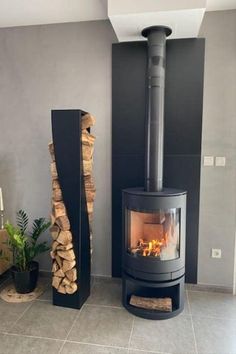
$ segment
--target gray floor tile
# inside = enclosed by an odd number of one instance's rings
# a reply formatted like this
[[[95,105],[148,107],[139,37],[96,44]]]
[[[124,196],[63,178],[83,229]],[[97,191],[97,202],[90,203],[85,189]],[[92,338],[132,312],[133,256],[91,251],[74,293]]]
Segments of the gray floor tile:
[[[48,353],[53,354],[57,354],[63,343],[62,341],[37,338],[20,336],[16,335],[4,335],[0,340],[0,354],[43,354]]]
[[[188,293],[191,313],[194,315],[210,317],[217,317],[231,319],[236,319],[236,297],[232,295],[228,294],[219,293],[201,292],[195,292],[189,291]]]
[[[52,288],[51,284],[48,284],[44,292],[37,300],[52,301]]]
[[[15,325],[11,328],[11,333],[15,333],[19,334],[60,339],[65,339],[69,331],[78,312],[78,310],[69,309],[55,306],[46,301],[35,301],[29,309]]]
[[[8,331],[24,312],[31,304],[32,303],[9,303],[2,300],[0,300],[0,331]]]
[[[193,316],[193,322],[196,340],[197,346],[199,353],[206,354],[210,353],[219,354],[236,354],[236,320],[217,319],[211,318],[197,317]]]
[[[195,349],[194,336],[192,328],[191,320],[190,316],[181,315],[174,318],[168,320],[158,321],[147,320],[136,317],[134,323],[133,333],[132,334],[130,346],[133,349],[138,349],[152,351],[157,351],[178,354],[185,354],[195,353]]]
[[[120,307],[122,306],[121,299],[122,295],[121,284],[120,282],[105,282],[99,281],[101,282],[95,282],[93,285],[89,299],[87,300],[87,304],[104,305],[114,306],[118,306]]]
[[[72,340],[80,342],[113,346],[123,347],[127,347],[128,345],[130,335],[132,326],[133,318],[128,312],[123,309],[114,308],[110,307],[90,306],[85,306],[82,310],[80,316],[76,321],[73,327],[69,336],[68,340]]]
[[[126,349],[120,349],[102,346],[94,345],[89,345],[85,344],[77,343],[66,342],[60,354],[128,354],[128,350]]]
[[[182,313],[182,314],[186,315],[190,315],[190,313],[189,304],[187,291],[185,291],[184,305],[184,309]]]

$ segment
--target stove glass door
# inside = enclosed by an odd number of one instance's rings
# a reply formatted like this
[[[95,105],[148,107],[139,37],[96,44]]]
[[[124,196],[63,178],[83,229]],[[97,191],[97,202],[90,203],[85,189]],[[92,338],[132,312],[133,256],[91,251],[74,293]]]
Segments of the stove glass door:
[[[128,253],[135,257],[155,257],[159,260],[173,260],[179,258],[180,254],[180,242],[179,238],[180,232],[180,209],[173,208],[166,210],[158,210],[154,212],[141,212],[126,209],[127,220],[128,246]]]

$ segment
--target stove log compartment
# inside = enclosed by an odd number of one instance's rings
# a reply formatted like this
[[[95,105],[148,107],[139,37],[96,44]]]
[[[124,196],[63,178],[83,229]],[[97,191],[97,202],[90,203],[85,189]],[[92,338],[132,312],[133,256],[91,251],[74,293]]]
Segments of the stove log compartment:
[[[152,319],[163,319],[172,317],[178,314],[183,310],[184,304],[185,244],[186,210],[186,191],[163,188],[163,157],[165,70],[166,37],[171,34],[171,29],[164,26],[153,26],[142,30],[143,36],[148,38],[147,103],[146,134],[146,151],[145,184],[144,188],[137,188],[125,189],[122,194],[123,232],[122,266],[123,270],[123,304],[126,309],[137,316]],[[171,305],[166,312],[161,306],[157,309],[157,304],[162,304],[168,299]]]

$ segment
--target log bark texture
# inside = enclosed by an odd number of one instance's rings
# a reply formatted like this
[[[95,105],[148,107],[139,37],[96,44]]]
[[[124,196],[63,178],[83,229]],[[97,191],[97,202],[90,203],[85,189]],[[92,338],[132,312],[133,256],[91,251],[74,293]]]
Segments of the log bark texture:
[[[170,298],[151,298],[143,297],[132,295],[130,299],[130,304],[136,307],[142,308],[145,309],[156,310],[166,312],[171,312],[172,310],[172,299]]]

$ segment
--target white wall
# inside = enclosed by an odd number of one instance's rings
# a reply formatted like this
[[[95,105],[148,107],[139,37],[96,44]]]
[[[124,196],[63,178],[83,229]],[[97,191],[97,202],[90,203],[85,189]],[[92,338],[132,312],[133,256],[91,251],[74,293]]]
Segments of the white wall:
[[[110,275],[111,271],[111,119],[111,44],[116,39],[108,20],[82,23],[36,26],[0,29],[0,185],[3,189],[6,212],[6,217],[14,221],[15,213],[19,208],[25,209],[32,217],[49,216],[51,195],[49,166],[50,162],[47,146],[51,138],[50,113],[51,109],[68,108],[81,108],[90,112],[96,117],[97,123],[92,132],[97,136],[95,148],[94,169],[97,191],[94,218],[94,241],[93,272],[97,274]],[[50,258],[46,255],[41,258],[40,265],[42,269],[50,270]]]
[[[236,11],[207,12],[202,25],[200,36],[206,38],[204,93],[203,127],[202,136],[202,155],[226,156],[226,167],[202,167],[201,174],[200,207],[199,250],[198,283],[217,285],[229,287],[233,287],[234,248],[236,223],[236,108]],[[222,248],[222,259],[211,259],[210,254],[211,248]]]

